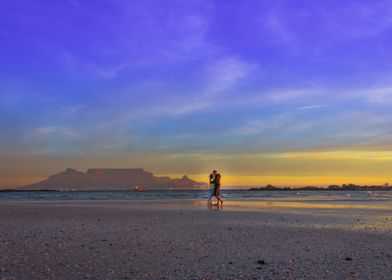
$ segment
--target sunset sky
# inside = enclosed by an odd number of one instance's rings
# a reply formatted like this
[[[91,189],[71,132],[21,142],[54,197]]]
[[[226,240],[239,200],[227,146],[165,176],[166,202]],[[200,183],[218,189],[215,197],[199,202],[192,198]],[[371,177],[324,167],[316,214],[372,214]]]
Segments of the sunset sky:
[[[193,179],[205,180],[212,168],[222,171],[223,186],[278,185],[326,185],[334,183],[382,184],[392,180],[392,1],[307,1],[252,1],[234,0],[220,1],[46,0],[14,0],[0,2],[0,188],[11,187],[31,183],[70,167],[83,171],[95,167],[144,168],[156,174],[177,177],[187,174]]]

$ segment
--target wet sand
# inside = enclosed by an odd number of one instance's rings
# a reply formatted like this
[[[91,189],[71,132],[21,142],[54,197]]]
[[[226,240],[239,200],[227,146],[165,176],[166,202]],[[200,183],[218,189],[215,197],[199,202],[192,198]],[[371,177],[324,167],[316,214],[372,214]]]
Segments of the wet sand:
[[[203,202],[175,201],[156,202],[140,201],[66,201],[62,202],[0,202],[0,279],[392,279],[392,209],[377,206],[339,207],[320,205],[246,203],[242,202],[228,202],[223,209],[207,208]]]

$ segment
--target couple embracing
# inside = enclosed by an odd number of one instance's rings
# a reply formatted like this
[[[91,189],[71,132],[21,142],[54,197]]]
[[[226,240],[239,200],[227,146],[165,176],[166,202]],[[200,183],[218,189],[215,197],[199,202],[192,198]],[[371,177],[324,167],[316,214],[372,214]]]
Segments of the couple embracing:
[[[212,205],[212,200],[214,196],[218,199],[216,206],[223,205],[223,201],[221,198],[220,194],[221,178],[221,174],[220,174],[215,170],[210,174],[209,179],[209,186],[210,192],[207,205]]]

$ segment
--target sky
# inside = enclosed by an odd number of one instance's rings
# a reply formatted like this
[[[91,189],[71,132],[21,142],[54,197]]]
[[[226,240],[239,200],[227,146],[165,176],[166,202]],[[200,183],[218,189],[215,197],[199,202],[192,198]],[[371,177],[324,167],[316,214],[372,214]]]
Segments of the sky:
[[[127,0],[15,0],[0,2],[0,188],[11,187],[34,182],[70,167],[83,171],[94,167],[143,168],[156,174],[177,177],[187,174],[195,180],[207,180],[210,171],[215,168],[222,173],[223,186],[253,186],[269,184],[298,186],[352,183],[363,184],[382,184],[392,180],[392,37],[392,1],[371,0],[324,1],[278,0],[274,1],[236,0],[218,1],[188,0],[139,1]]]

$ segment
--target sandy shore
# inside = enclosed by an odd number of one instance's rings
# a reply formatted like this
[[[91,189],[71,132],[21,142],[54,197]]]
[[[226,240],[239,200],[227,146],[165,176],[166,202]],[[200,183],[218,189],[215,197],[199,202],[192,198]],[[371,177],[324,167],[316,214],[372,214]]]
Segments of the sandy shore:
[[[119,201],[67,202],[0,202],[0,279],[392,279],[392,223],[391,210],[377,207],[370,209],[366,207],[303,207],[299,205],[257,205],[237,202],[227,203],[223,210],[209,209],[201,202],[145,202]]]

